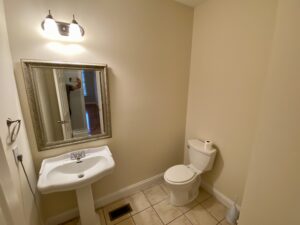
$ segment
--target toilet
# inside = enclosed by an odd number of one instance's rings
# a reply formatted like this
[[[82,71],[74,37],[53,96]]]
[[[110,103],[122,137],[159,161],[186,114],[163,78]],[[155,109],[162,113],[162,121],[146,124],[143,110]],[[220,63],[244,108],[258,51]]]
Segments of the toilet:
[[[170,191],[170,203],[176,206],[182,206],[187,204],[191,202],[198,196],[201,179],[201,175],[205,172],[211,170],[215,159],[216,153],[216,149],[212,148],[206,148],[204,144],[201,140],[194,139],[192,140],[188,140],[187,150],[190,163],[189,165],[176,165],[169,168],[164,174],[164,178],[166,185]]]

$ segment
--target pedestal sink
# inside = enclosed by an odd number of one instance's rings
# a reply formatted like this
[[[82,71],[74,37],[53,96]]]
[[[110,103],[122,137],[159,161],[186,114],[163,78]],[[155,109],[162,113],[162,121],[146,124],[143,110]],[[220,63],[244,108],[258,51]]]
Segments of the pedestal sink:
[[[76,190],[77,201],[79,210],[81,225],[100,225],[99,216],[95,213],[94,202],[92,194],[91,184],[108,174],[113,170],[115,164],[108,146],[100,146],[102,147],[86,149],[64,154],[59,156],[50,158],[43,160],[41,168],[39,173],[39,177],[37,186],[39,191],[44,194],[61,191]]]

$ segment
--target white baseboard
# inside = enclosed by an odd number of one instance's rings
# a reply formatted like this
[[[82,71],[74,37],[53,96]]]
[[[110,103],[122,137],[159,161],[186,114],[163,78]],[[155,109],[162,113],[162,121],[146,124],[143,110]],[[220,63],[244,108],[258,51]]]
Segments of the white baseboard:
[[[234,201],[215,188],[206,182],[202,180],[201,183],[201,187],[206,191],[212,195],[220,202],[228,208],[230,208],[234,203]],[[240,206],[238,205],[236,205],[237,209],[240,210]]]
[[[155,184],[163,181],[163,173],[157,175],[126,187],[119,190],[115,192],[102,197],[95,200],[95,208],[99,208],[118,200],[129,196],[139,191],[151,186]],[[74,208],[58,215],[50,218],[47,220],[46,225],[56,225],[72,219],[79,216],[79,212],[77,208]]]
[[[95,208],[99,208],[118,200],[129,196],[139,191],[139,190],[143,190],[155,184],[163,181],[163,173],[157,175],[126,187],[119,190],[115,192],[102,197],[95,200]],[[206,182],[202,180],[201,183],[202,188],[215,197],[219,201],[223,204],[228,208],[234,203],[234,201],[215,188],[210,185]],[[46,225],[56,225],[64,222],[70,220],[79,216],[79,212],[77,208],[74,208],[58,215],[50,218],[47,220]],[[240,209],[240,206],[237,205],[237,208]]]
[[[76,209],[72,209],[58,215],[51,217],[47,220],[45,224],[48,225],[56,225],[67,221],[77,217],[79,216],[79,212],[77,208]]]
[[[143,190],[157,183],[159,183],[163,181],[163,173],[162,173],[160,174],[159,174],[150,178],[146,179],[134,184],[121,189],[113,193],[102,197],[96,200],[95,201],[95,207],[97,208],[102,207],[108,204],[118,200],[122,198],[127,197],[141,190]]]

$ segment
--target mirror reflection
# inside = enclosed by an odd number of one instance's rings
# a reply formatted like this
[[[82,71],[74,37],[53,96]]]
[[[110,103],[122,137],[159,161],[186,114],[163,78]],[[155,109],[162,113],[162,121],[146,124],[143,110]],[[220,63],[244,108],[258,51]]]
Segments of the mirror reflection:
[[[29,61],[22,61],[28,100],[31,108],[31,114],[37,142],[40,150],[93,140],[111,137],[110,117],[108,87],[106,69],[106,65],[102,64],[71,64]]]
[[[46,141],[50,142],[69,139],[75,137],[82,137],[90,135],[100,134],[104,134],[104,127],[100,81],[100,75],[101,71],[91,70],[65,69],[39,68],[33,68],[33,78],[36,84],[38,101],[42,114],[41,114]]]

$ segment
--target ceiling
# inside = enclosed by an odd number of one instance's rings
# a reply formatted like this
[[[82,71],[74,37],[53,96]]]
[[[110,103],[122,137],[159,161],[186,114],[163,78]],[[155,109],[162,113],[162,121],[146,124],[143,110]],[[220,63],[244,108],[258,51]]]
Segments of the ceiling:
[[[194,7],[198,5],[199,3],[203,1],[204,0],[174,0],[176,1],[189,6]]]

